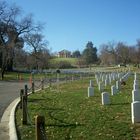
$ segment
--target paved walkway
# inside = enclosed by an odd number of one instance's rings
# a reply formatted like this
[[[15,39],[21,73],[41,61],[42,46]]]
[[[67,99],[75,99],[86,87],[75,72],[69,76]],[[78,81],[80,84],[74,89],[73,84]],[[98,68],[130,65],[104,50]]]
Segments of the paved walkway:
[[[8,81],[0,81],[0,140],[9,140],[9,118],[10,112],[13,106],[14,105],[10,105],[12,102],[13,101],[18,97],[19,97],[20,93],[20,89],[23,89],[25,84],[27,84],[30,89],[29,82],[23,82],[19,83],[21,82],[12,81],[6,82]],[[40,84],[40,81],[36,81],[35,84],[36,85],[35,89],[37,89]],[[5,117],[1,117],[3,116],[3,112]],[[8,110],[7,108],[8,106]],[[6,112],[5,110],[6,108]]]
[[[5,110],[9,105],[12,101],[18,97],[19,97],[20,89],[25,87],[24,86],[24,85],[29,83],[25,82],[21,82],[21,83],[14,81],[8,81],[10,82],[4,81],[0,81],[0,136],[0,140],[8,140],[9,138],[8,123],[6,119],[6,121],[2,121],[1,118],[2,120],[2,116]]]

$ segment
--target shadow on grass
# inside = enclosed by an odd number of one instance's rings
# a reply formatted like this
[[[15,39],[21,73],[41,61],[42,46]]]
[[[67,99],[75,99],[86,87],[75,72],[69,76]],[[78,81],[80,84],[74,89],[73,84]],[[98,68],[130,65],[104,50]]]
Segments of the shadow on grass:
[[[73,124],[69,123],[70,124],[49,124],[45,126],[48,127],[55,127],[65,129],[68,130],[64,132],[66,133],[62,136],[66,139],[64,140],[68,139],[67,140],[71,139],[71,132],[73,131],[78,127],[85,126],[82,124],[75,124],[77,123]],[[62,129],[60,129],[60,130],[61,130]],[[63,129],[63,131],[64,131],[64,130]]]
[[[60,108],[58,108],[46,107],[46,110],[50,111],[49,110],[51,111],[49,112],[57,111],[57,112],[60,111],[64,111],[64,109]],[[49,113],[49,114],[50,114],[51,113]]]
[[[115,105],[130,105],[130,102],[125,102],[127,103],[111,103],[110,105],[114,106]]]
[[[53,127],[62,127],[66,128],[67,127],[71,127],[84,126],[84,124],[75,124],[77,123],[73,124],[75,123],[71,124],[67,123],[68,124],[47,124],[44,126],[48,127],[46,126]],[[35,123],[32,123],[28,122],[25,126],[31,127],[35,127]]]
[[[31,103],[38,102],[48,100],[49,100],[49,101],[53,99],[46,97],[43,98],[38,98],[32,99],[34,98],[28,98],[28,102],[33,102]]]
[[[130,86],[125,86],[121,87],[121,89],[122,91],[127,90],[131,90]]]
[[[60,111],[65,111],[62,109],[51,109],[53,110],[49,112],[49,114],[50,118],[64,124],[66,124],[68,123],[63,121],[65,120],[61,119],[60,119],[54,116],[54,115]]]
[[[56,109],[57,108],[53,109],[51,109],[53,110],[49,112],[49,114],[50,118],[60,123],[61,124],[52,124],[54,125],[51,124],[47,126],[51,126],[64,127],[73,127],[82,126],[82,124],[75,124],[77,123],[73,124],[68,123],[70,122],[65,122],[63,118],[61,118],[61,119],[54,116],[56,114],[60,112],[60,111],[64,111],[65,115],[67,113],[63,110],[65,109],[58,109],[60,108]]]
[[[61,127],[65,128],[70,127],[75,128],[79,126],[85,126],[82,124],[49,124],[45,126],[48,126],[52,127],[50,126],[57,127]]]

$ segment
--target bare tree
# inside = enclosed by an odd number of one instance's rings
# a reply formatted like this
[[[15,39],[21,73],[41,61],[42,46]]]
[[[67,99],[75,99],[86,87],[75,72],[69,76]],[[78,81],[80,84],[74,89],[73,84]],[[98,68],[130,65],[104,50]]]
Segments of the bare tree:
[[[41,54],[39,56],[40,60],[39,58],[39,62],[38,65],[39,63],[39,68],[44,69],[49,68],[49,62],[51,55],[50,57],[50,53],[48,49],[46,48],[42,49],[37,53]]]
[[[136,64],[140,63],[140,41],[137,41],[137,45],[133,46],[129,46],[122,42],[115,43],[111,43],[103,44],[100,46],[100,59],[102,64],[107,64],[105,65],[113,64],[117,64],[121,63],[122,64],[126,64],[131,63]]]
[[[116,47],[116,51],[117,57],[118,62],[121,63],[125,64],[130,63],[130,57],[129,48],[125,43],[121,42],[119,42]]]
[[[136,43],[137,50],[137,54],[136,57],[137,55],[138,64],[140,64],[140,39],[137,39],[137,45]]]
[[[48,61],[47,59],[49,58],[49,52],[47,48],[47,41],[44,40],[44,36],[40,33],[30,33],[32,34],[28,34],[24,36],[24,39],[29,47],[32,47],[33,51],[32,52],[32,57],[34,57],[33,61],[34,60],[33,64],[34,63],[35,65],[35,69],[37,69],[38,71],[38,69],[43,67],[47,65]]]
[[[138,60],[139,62],[138,57],[138,48],[137,50],[136,46],[129,46],[128,49],[129,49],[129,53],[130,63],[135,64],[135,65],[139,63]]]
[[[113,42],[108,42],[110,43],[102,44],[100,47],[100,56],[101,64],[106,65],[112,65],[117,63],[117,58],[116,60],[117,56],[116,58],[115,45],[117,45]]]
[[[85,67],[86,66],[86,62],[84,58],[83,60],[82,56],[80,59],[79,57],[77,61],[76,62],[76,66],[77,64],[79,68]]]
[[[19,17],[22,17],[20,11],[19,7],[18,7],[14,5],[9,6],[5,1],[1,1],[0,4],[0,40],[1,64],[1,76],[2,80],[4,78],[4,74],[6,70],[12,70],[14,54],[14,49],[18,47],[23,47],[24,42],[23,39],[23,35],[30,32],[34,30],[38,30],[40,26],[37,25],[37,27],[33,22],[33,20],[31,15],[21,18]]]
[[[13,59],[14,63],[13,66],[16,68],[21,68],[19,69],[27,68],[27,63],[28,53],[24,50],[19,48],[15,48],[14,55],[14,61]]]

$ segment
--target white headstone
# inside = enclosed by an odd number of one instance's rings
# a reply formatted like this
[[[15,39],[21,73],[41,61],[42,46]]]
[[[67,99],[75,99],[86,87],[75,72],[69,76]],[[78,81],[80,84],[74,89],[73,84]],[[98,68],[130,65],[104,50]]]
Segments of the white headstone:
[[[104,81],[105,77],[106,76],[102,75],[102,83]]]
[[[111,74],[109,77],[109,82],[111,85],[112,79]]]
[[[99,82],[98,87],[99,91],[103,92],[101,91],[103,91],[103,86],[102,82]]]
[[[135,73],[134,76],[134,80],[137,80],[137,73]]]
[[[102,95],[102,105],[105,105],[110,104],[110,100],[109,93],[107,92],[103,92]]]
[[[105,79],[105,88],[107,86],[109,82],[108,79]]]
[[[138,80],[134,80],[134,84],[137,84],[138,86],[139,82]]]
[[[140,90],[132,90],[132,102],[139,101],[140,101]]]
[[[115,95],[117,91],[115,85],[111,86],[111,95]]]
[[[121,85],[119,81],[116,81],[116,89],[119,90],[120,90]]]
[[[139,89],[139,85],[137,84],[133,84],[133,90],[138,90]]]
[[[132,102],[131,105],[131,115],[133,125],[135,123],[136,123],[140,122],[140,101],[134,101],[136,102]]]
[[[115,76],[113,72],[113,80],[115,80]]]
[[[90,80],[90,87],[93,87],[93,80]]]
[[[93,96],[94,96],[94,88],[92,87],[88,87],[88,97]]]
[[[99,84],[99,80],[100,79],[96,78],[96,83]]]
[[[122,78],[121,77],[121,73],[118,73],[118,79]]]

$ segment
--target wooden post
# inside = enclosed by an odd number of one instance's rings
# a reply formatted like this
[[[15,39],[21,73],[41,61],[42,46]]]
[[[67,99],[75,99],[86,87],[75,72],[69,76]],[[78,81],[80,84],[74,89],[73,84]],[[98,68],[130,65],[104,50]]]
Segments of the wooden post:
[[[25,85],[25,93],[24,94],[26,98],[25,100],[26,102],[26,107],[27,105],[28,93],[27,95],[28,91],[28,87],[29,86]]]
[[[65,75],[65,81],[67,84],[67,75]]]
[[[22,107],[23,111],[22,109],[23,113],[22,111],[23,117],[22,124],[27,124],[27,99],[25,95],[23,95],[22,98]]]
[[[43,91],[44,87],[44,80],[42,78],[41,83],[41,88]]]
[[[80,81],[82,78],[82,74],[80,72]]]
[[[29,80],[30,85],[32,85],[32,75],[31,73]]]
[[[72,81],[74,81],[74,78],[72,74]]]
[[[32,82],[32,93],[34,93],[34,82]]]
[[[44,134],[42,137],[42,133],[41,129],[43,129],[44,132],[45,130],[45,120],[44,116],[38,116],[38,114],[35,118],[35,138],[36,136],[35,140],[39,140],[46,139],[46,137]],[[43,137],[45,138],[42,138]]]
[[[24,94],[24,89],[21,89],[20,92],[20,109],[22,109],[22,97]]]
[[[22,77],[20,73],[19,77],[19,81],[22,82]]]
[[[59,73],[57,73],[57,89],[59,93]]]
[[[52,81],[50,77],[49,82],[51,88],[52,85]]]
[[[19,71],[17,74],[17,80],[19,80]]]
[[[28,90],[28,86],[26,84],[25,86],[25,94],[27,97]]]

